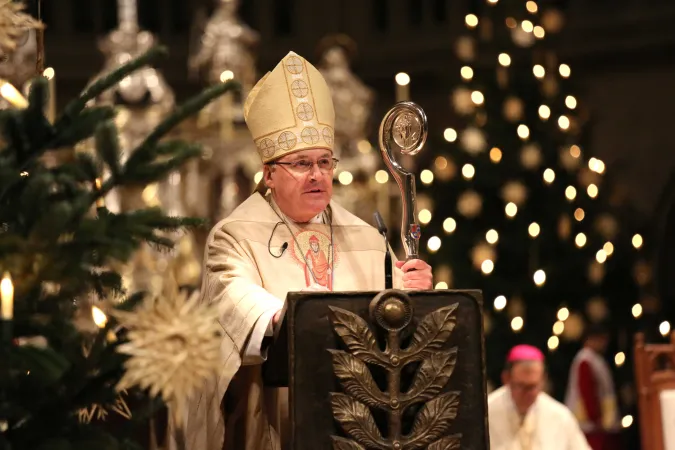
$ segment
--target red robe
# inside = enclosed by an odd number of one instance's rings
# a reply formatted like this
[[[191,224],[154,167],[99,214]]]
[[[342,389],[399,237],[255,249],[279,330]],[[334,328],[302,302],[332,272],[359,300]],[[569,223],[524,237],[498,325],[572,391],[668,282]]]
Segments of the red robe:
[[[575,390],[578,396],[578,408],[573,404],[568,404],[571,410],[575,412],[580,421],[589,444],[593,450],[620,450],[622,446],[616,429],[607,429],[606,417],[603,421],[603,408],[601,399],[602,395],[600,386],[602,382],[600,376],[589,357],[588,350],[583,350],[578,357],[578,364],[572,366],[571,370],[569,390]]]

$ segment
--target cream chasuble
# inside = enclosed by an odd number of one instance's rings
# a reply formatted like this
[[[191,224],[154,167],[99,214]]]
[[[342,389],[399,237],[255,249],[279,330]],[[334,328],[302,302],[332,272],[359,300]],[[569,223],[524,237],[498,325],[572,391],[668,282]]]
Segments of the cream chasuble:
[[[335,203],[331,202],[333,237],[332,251],[330,226],[324,223],[290,224],[292,234],[267,200],[256,192],[212,229],[206,244],[202,298],[204,302],[217,303],[221,309],[221,323],[224,333],[221,347],[223,362],[219,375],[192,399],[185,423],[187,448],[191,450],[283,450],[288,440],[288,406],[287,389],[271,389],[262,387],[261,365],[242,361],[250,352],[251,337],[254,330],[266,327],[274,313],[281,308],[288,292],[306,290],[317,284],[334,291],[384,290],[384,240],[377,230]],[[402,289],[402,272],[394,266],[394,287]],[[227,414],[221,414],[221,401]],[[289,245],[282,253],[284,242]]]
[[[524,417],[518,413],[511,397],[511,392],[508,387],[502,386],[488,396],[488,405],[490,448],[494,450],[591,450],[576,420],[570,411],[562,404],[543,392],[539,394],[536,401]]]

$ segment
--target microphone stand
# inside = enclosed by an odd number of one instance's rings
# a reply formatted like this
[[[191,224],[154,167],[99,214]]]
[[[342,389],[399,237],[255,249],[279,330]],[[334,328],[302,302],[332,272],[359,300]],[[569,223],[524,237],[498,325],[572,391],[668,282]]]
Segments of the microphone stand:
[[[385,244],[385,289],[393,289],[393,265],[392,258],[391,254],[389,250],[389,246],[387,238],[387,229],[383,219],[377,210],[374,214],[375,221],[378,231],[383,235]]]

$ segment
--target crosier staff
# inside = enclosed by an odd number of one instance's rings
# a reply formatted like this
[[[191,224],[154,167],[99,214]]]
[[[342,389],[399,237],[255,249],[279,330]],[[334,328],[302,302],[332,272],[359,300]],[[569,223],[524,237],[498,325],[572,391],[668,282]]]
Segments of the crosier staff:
[[[420,152],[425,144],[428,133],[427,117],[422,108],[412,102],[404,101],[396,104],[386,113],[380,125],[379,132],[379,143],[381,154],[389,172],[398,184],[402,201],[402,216],[401,237],[407,260],[419,259],[419,240],[421,236],[421,228],[417,220],[415,176],[400,165],[393,157],[392,149],[397,148],[402,154],[413,156]]]

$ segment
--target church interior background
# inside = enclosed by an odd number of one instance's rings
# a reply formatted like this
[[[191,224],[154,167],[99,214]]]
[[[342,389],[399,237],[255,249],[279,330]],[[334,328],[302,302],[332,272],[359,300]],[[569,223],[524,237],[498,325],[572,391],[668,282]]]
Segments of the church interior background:
[[[397,101],[411,100],[423,107],[429,120],[429,139],[420,156],[403,158],[401,163],[416,174],[422,254],[434,267],[436,288],[483,288],[489,388],[497,387],[506,349],[524,341],[545,349],[550,373],[548,391],[562,400],[572,357],[580,347],[585,323],[606,322],[613,329],[609,359],[617,387],[625,438],[639,449],[637,396],[632,355],[635,335],[641,331],[651,343],[669,341],[675,314],[673,228],[675,141],[668,108],[675,100],[673,51],[675,6],[666,0],[543,0],[516,3],[533,18],[515,21],[508,6],[498,9],[497,0],[364,0],[360,1],[254,0],[30,0],[28,11],[47,25],[44,35],[46,75],[55,98],[48,104],[51,117],[93,80],[158,43],[169,48],[169,58],[159,66],[141,70],[95,100],[96,105],[116,104],[123,149],[133,148],[178,104],[201,88],[234,79],[243,86],[240,95],[228,94],[179,126],[174,135],[204,145],[204,157],[188,163],[159,184],[107,194],[106,204],[113,212],[158,205],[172,214],[205,217],[211,225],[227,215],[250,194],[261,176],[259,159],[243,120],[242,101],[257,80],[291,49],[316,64],[332,90],[336,113],[335,140],[339,163],[335,176],[335,200],[370,224],[378,210],[387,222],[390,243],[400,253],[401,202],[398,188],[385,170],[376,137],[381,117]],[[181,285],[198,286],[207,227],[181,236],[176,252],[165,254],[144,247],[124,270],[126,286],[161,293],[167,273],[172,272]],[[35,75],[36,32],[24,34],[15,50],[0,55],[0,78],[26,93],[30,79]],[[537,222],[521,220],[518,214],[532,201],[541,213]],[[523,119],[535,115],[549,127],[531,134]],[[84,142],[76,151],[92,152],[92,143]],[[545,242],[556,242],[556,262]],[[12,108],[4,99],[0,108]]]

